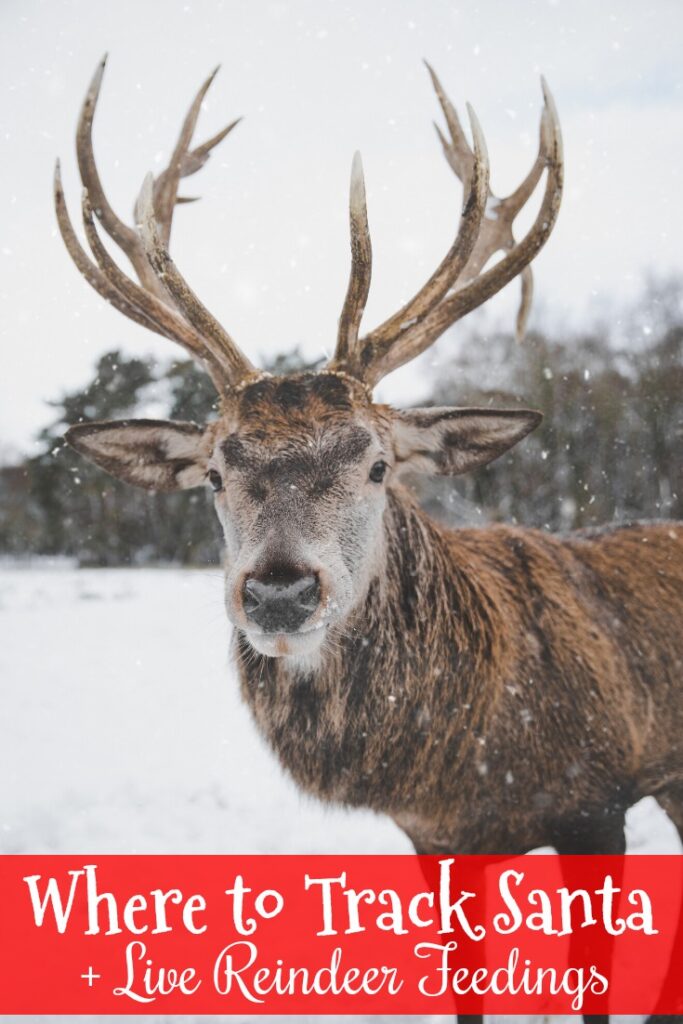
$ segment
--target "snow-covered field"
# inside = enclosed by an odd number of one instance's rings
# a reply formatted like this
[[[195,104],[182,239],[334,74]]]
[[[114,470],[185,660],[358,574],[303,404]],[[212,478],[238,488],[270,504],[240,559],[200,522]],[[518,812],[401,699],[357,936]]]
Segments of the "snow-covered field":
[[[391,823],[369,813],[331,810],[301,796],[283,774],[257,734],[241,701],[228,655],[228,628],[222,605],[222,580],[219,570],[80,570],[42,565],[38,568],[0,568],[0,676],[2,688],[0,755],[0,845],[3,852],[230,852],[409,853],[409,843]],[[673,826],[653,800],[642,801],[629,815],[628,849],[639,852],[680,852]]]
[[[219,570],[2,570],[0,584],[2,735],[0,746],[0,819],[4,852],[406,852],[410,845],[393,825],[371,814],[330,811],[298,794],[259,738],[242,703],[228,653],[229,631],[222,604],[222,579]]]

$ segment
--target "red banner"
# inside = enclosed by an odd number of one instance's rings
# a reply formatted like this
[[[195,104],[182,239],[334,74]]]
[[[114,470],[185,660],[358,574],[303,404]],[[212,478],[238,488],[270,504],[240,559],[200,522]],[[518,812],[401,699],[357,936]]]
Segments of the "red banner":
[[[0,1014],[67,1014],[386,1014],[471,1013],[528,1014],[677,1012],[683,1003],[683,940],[679,915],[683,883],[683,858],[671,856],[593,857],[534,856],[521,858],[371,856],[0,856]]]

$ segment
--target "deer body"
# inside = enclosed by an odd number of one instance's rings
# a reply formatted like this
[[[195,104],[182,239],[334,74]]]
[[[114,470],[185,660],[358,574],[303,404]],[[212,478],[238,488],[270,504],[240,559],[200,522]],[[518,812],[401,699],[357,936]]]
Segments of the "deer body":
[[[505,527],[448,531],[430,520],[399,490],[390,499],[386,514],[386,563],[340,637],[314,672],[293,671],[282,660],[253,655],[237,634],[235,641],[244,695],[257,724],[287,770],[302,788],[323,800],[368,807],[391,816],[422,852],[520,852],[555,843],[569,831],[623,810],[659,785],[676,768],[683,781],[683,634],[683,525],[633,525],[593,535],[579,532],[562,540],[541,532]]]

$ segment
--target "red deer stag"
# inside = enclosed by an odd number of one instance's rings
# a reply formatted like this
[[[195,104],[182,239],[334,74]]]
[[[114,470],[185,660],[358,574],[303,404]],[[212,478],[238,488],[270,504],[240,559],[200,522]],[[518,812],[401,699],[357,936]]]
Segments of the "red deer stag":
[[[197,171],[233,125],[192,149],[192,135],[209,80],[200,88],[165,171],[145,181],[135,207],[135,228],[120,221],[105,196],[93,155],[92,126],[103,70],[100,65],[86,97],[76,134],[88,255],[70,223],[57,168],[55,198],[60,231],[70,255],[90,284],[125,315],[181,345],[206,367],[221,399],[220,417],[207,424],[137,420],[78,424],[66,436],[77,451],[116,477],[152,491],[211,486],[227,549],[225,598],[244,700],[283,765],[303,789],[327,801],[370,808],[390,815],[421,853],[521,852],[547,844],[563,852],[623,852],[625,808],[644,795],[655,794],[683,832],[683,631],[683,527],[675,524],[630,525],[562,536],[502,525],[452,531],[430,520],[400,483],[404,470],[454,475],[482,467],[525,437],[542,419],[537,411],[480,408],[429,408],[400,411],[371,399],[377,381],[427,349],[445,330],[521,274],[520,334],[524,331],[532,290],[530,263],[552,232],[562,192],[562,138],[553,101],[545,85],[538,157],[520,188],[502,201],[491,194],[485,138],[471,109],[472,149],[437,77],[430,72],[448,129],[440,138],[449,164],[464,186],[465,199],[454,243],[427,282],[394,316],[361,337],[360,326],[371,277],[371,248],[360,158],[353,161],[350,203],[352,266],[333,358],[323,370],[275,378],[256,369],[188,285],[168,253],[169,239],[180,179]],[[535,222],[520,242],[513,238],[512,223],[545,173],[545,189]],[[98,223],[132,262],[138,282],[121,270],[101,240]]]

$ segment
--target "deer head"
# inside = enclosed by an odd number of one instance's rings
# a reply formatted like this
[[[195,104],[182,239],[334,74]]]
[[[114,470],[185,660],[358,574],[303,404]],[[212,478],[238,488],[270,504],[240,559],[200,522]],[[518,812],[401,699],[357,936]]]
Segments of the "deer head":
[[[562,190],[561,136],[557,114],[545,83],[538,156],[526,179],[511,196],[498,200],[490,191],[486,145],[475,114],[468,108],[473,144],[470,148],[456,112],[430,68],[430,74],[447,123],[447,135],[439,134],[448,162],[463,184],[465,197],[455,240],[441,263],[418,293],[383,324],[361,337],[360,326],[371,278],[371,249],[362,166],[357,154],[352,167],[350,205],[352,267],[333,358],[323,370],[277,378],[258,371],[192,291],[168,253],[171,225],[181,179],[196,172],[237,121],[194,149],[192,139],[202,100],[214,76],[202,85],[186,117],[168,165],[157,177],[147,176],[135,206],[133,228],[120,220],[107,201],[93,156],[92,127],[105,62],[101,62],[86,96],[77,130],[78,163],[83,184],[82,215],[91,255],[81,245],[69,219],[57,164],[54,199],[61,235],[74,262],[91,285],[126,316],[183,346],[209,373],[220,398],[220,417],[207,424],[135,420],[75,425],[65,435],[70,445],[106,471],[134,485],[156,491],[211,486],[227,547],[226,600],[228,615],[256,650],[271,657],[316,658],[327,638],[358,605],[379,568],[386,539],[384,512],[387,496],[406,469],[449,475],[466,472],[493,460],[529,433],[542,419],[534,411],[451,408],[399,410],[373,402],[372,390],[379,380],[429,347],[451,325],[521,274],[522,295],[516,328],[523,334],[533,292],[530,263],[549,236],[557,216]],[[547,171],[542,203],[533,226],[518,244],[513,237],[512,222]],[[130,260],[138,281],[119,268],[100,238],[98,223]],[[502,249],[504,256],[487,270],[491,256]]]

